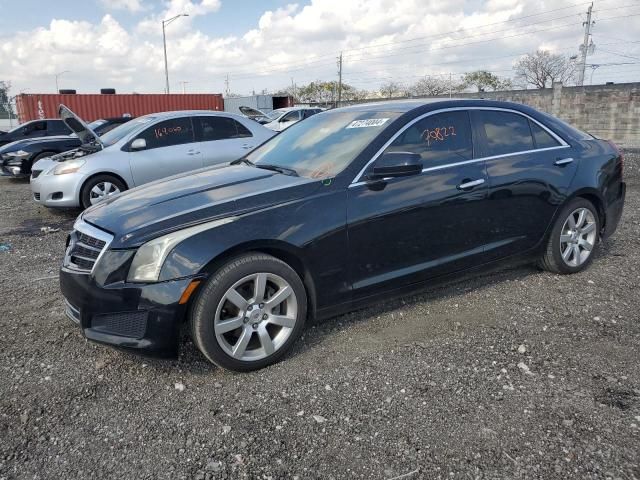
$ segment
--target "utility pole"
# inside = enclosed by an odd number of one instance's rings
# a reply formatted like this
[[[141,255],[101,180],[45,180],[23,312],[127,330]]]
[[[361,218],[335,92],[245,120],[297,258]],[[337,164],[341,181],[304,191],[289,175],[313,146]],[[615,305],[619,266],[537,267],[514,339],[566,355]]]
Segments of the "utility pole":
[[[452,98],[452,74],[450,71],[449,76],[449,98]]]
[[[182,86],[182,94],[186,94],[186,84],[191,83],[188,81],[181,81],[179,82]]]
[[[229,96],[230,91],[229,86],[229,75],[227,74],[225,78],[225,98]]]
[[[343,55],[341,51],[339,58],[338,56],[338,83],[337,102],[336,107],[339,107],[341,102],[342,86],[342,73],[343,59]]]
[[[578,73],[577,85],[581,87],[584,83],[586,65],[586,61],[588,53],[592,53],[595,47],[590,37],[591,37],[590,29],[596,23],[591,21],[593,4],[591,3],[587,11],[587,18],[586,22],[583,22],[584,30],[584,39],[582,45],[579,46],[581,57]]]

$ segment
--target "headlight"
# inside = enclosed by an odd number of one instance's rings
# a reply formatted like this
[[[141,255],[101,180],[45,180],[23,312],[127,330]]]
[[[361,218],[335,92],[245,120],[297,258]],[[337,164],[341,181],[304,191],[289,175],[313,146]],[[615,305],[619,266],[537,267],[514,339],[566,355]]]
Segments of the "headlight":
[[[4,153],[5,156],[12,157],[19,157],[28,156],[29,154],[30,153],[23,150],[19,150],[17,151]]]
[[[235,217],[231,217],[198,225],[174,232],[150,241],[144,244],[137,250],[129,270],[127,281],[132,282],[157,282],[165,260],[174,247],[184,240],[196,234],[222,225],[233,221]]]
[[[86,162],[85,160],[77,159],[63,162],[57,165],[46,173],[49,174],[59,175],[73,173],[77,172]]]

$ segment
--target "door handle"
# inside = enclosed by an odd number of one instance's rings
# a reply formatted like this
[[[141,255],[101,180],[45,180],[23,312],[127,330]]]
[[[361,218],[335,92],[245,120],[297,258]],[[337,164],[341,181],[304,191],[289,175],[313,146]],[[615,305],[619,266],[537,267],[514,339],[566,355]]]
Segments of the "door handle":
[[[254,147],[252,145],[244,144],[242,146],[243,149],[250,149]]]
[[[484,179],[479,179],[471,181],[466,181],[463,183],[457,186],[458,189],[463,190],[472,188],[479,185],[483,184],[485,181]]]
[[[200,151],[189,150],[187,153],[189,155],[195,155],[200,154]]]
[[[559,166],[566,165],[573,162],[575,160],[572,158],[565,158],[563,159],[559,159],[554,162],[554,165]]]

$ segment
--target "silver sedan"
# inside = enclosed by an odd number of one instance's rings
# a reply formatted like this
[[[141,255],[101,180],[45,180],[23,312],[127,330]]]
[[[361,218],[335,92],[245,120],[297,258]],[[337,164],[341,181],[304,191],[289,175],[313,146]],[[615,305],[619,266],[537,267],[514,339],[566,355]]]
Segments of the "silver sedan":
[[[80,119],[65,107],[61,106],[60,115],[84,143],[79,149],[38,161],[32,168],[31,187],[35,201],[48,207],[88,207],[129,188],[176,174],[213,165],[226,163],[240,158],[276,133],[242,116],[223,112],[203,111],[186,111],[166,112],[139,117],[99,137]]]

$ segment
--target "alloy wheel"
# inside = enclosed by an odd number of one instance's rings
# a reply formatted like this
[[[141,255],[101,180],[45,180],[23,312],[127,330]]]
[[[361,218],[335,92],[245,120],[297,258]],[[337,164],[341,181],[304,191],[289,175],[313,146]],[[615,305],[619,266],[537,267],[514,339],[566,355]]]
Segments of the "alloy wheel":
[[[242,278],[228,289],[217,306],[214,321],[214,331],[218,343],[227,354],[235,359],[245,361],[256,361],[270,356],[280,349],[291,335],[296,324],[298,311],[298,302],[292,287],[285,279],[272,273],[257,273]]]
[[[107,181],[97,183],[90,191],[89,198],[91,204],[93,205],[105,199],[118,193],[120,193],[120,189],[114,184]]]
[[[597,237],[597,233],[596,229],[597,225],[593,212],[586,208],[582,207],[575,210],[571,213],[565,221],[561,231],[560,240],[560,250],[563,261],[570,267],[577,267],[583,264],[590,256],[595,244]]]

